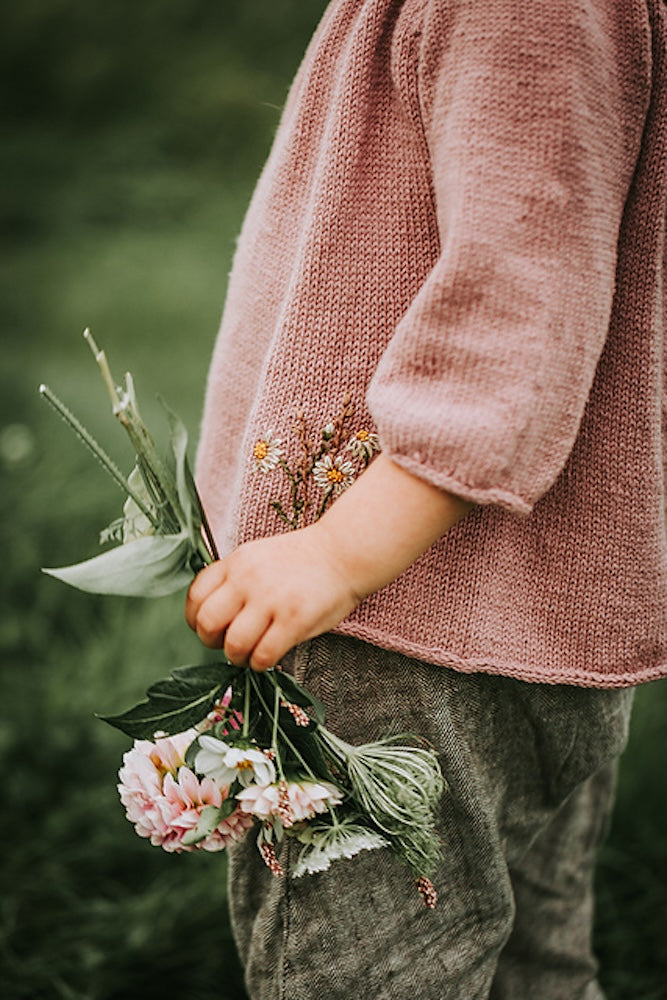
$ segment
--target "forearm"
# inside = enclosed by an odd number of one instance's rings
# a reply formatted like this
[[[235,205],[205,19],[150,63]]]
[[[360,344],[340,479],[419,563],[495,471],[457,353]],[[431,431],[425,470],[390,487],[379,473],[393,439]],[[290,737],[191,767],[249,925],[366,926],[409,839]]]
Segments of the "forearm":
[[[328,551],[348,577],[360,600],[385,586],[397,577],[442,535],[467,513],[473,504],[434,486],[408,472],[382,453],[345,493],[341,495],[323,517],[308,529]]]
[[[186,619],[207,646],[223,646],[231,661],[260,671],[276,664],[289,649],[303,641],[336,627],[365,597],[389,583],[468,511],[470,503],[436,488],[407,472],[381,454],[319,521],[304,528],[245,543],[228,556],[204,569],[192,583],[186,603]]]

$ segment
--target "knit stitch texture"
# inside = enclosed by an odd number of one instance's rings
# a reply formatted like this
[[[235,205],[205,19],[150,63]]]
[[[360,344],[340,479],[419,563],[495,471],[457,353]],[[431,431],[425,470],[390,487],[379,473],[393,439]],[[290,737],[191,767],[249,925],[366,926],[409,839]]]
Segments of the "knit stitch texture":
[[[197,473],[208,515],[223,552],[246,540],[286,530],[274,503],[277,470],[257,471],[252,447],[274,435],[288,464],[304,449],[293,429],[297,411],[317,433],[338,413],[347,391],[355,408],[352,426],[377,433],[384,452],[415,475],[479,504],[393,583],[365,600],[337,630],[436,664],[539,681],[608,687],[632,685],[667,674],[667,542],[665,524],[665,221],[667,197],[667,6],[658,0],[333,0],[315,34],[288,97],[278,132],[243,225],[209,377]]]

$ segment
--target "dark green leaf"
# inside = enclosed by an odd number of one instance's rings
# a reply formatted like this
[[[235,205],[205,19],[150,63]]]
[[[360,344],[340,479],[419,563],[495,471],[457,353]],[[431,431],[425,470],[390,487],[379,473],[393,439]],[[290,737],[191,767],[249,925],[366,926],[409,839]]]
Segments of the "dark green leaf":
[[[227,677],[227,686],[244,676],[246,667],[237,667],[226,659],[208,664],[182,665],[172,669],[171,676],[180,681],[197,684],[201,683],[206,679],[214,680]]]
[[[150,687],[146,699],[126,712],[112,717],[98,716],[104,721],[135,739],[153,739],[156,732],[172,735],[186,730],[202,721],[216,702],[224,693],[239,669],[227,663],[179,667],[172,671],[171,679],[160,680]]]
[[[329,781],[334,780],[324,755],[318,738],[315,731],[303,728],[295,727],[299,731],[288,733],[289,738],[305,762],[319,779]]]
[[[305,763],[317,777],[323,780],[331,780],[331,774],[324,756],[316,728],[298,726],[289,712],[280,711],[278,736],[280,756],[284,764],[294,767],[297,772],[303,773]],[[258,694],[258,698],[264,715],[271,728],[273,708],[275,703],[276,683],[282,696],[303,708],[312,706],[324,716],[324,708],[318,700],[307,694],[292,678],[280,671],[269,671],[253,675],[253,683]],[[288,686],[282,683],[286,679],[292,683]]]

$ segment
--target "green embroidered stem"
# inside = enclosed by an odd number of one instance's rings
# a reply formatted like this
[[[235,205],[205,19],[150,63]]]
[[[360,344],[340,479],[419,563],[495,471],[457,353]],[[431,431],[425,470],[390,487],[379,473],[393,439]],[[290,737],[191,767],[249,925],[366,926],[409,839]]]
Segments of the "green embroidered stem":
[[[302,482],[302,477],[294,474],[290,469],[285,460],[281,457],[279,464],[287,477],[290,484],[291,499],[293,515],[291,519],[285,514],[285,519],[293,531],[298,528],[299,513],[300,514],[304,504],[299,499],[299,487]],[[280,506],[281,511],[284,511],[281,504]]]
[[[280,518],[280,519],[284,521],[290,529],[294,529],[294,525],[292,521],[286,513],[280,501],[275,500],[270,502],[270,506]]]
[[[322,516],[331,497],[333,492],[333,486],[327,490],[321,503],[317,511],[316,516],[316,520]]]

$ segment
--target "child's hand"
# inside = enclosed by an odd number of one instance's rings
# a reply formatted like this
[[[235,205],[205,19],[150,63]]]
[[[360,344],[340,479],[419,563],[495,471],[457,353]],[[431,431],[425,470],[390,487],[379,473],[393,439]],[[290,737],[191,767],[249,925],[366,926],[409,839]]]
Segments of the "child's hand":
[[[205,645],[214,648],[224,647],[225,654],[236,665],[248,664],[255,670],[263,670],[276,665],[284,654],[295,645],[334,627],[353,610],[360,600],[336,559],[336,554],[327,547],[323,534],[315,526],[243,544],[223,560],[214,563],[199,573],[189,590],[186,605],[186,619]]]
[[[247,663],[256,671],[275,666],[290,648],[338,625],[367,596],[392,581],[473,506],[470,502],[446,492],[410,474],[381,453],[317,522],[303,529],[243,544],[228,556],[203,570],[190,587],[186,604],[186,620],[208,647],[223,647],[230,660],[239,665]]]

